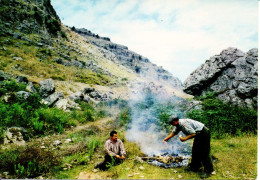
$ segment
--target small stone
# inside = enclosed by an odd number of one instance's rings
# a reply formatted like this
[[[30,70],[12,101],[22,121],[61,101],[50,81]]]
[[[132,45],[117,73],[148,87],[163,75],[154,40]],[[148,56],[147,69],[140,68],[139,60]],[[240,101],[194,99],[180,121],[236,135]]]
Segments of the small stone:
[[[40,146],[41,149],[45,149],[47,147],[43,146]]]
[[[99,171],[96,169],[94,169],[93,172],[96,173]]]
[[[63,143],[59,140],[55,140],[57,141],[54,141],[53,145],[56,146],[57,146]]]
[[[210,174],[215,175],[216,175],[216,171],[214,171]]]
[[[140,178],[144,178],[144,176],[140,176]]]
[[[178,175],[178,179],[179,177],[180,179],[184,177],[182,175]]]
[[[128,174],[128,177],[133,177],[133,174]]]
[[[68,168],[63,168],[63,170],[68,170]]]
[[[177,170],[174,170],[174,173],[177,173]]]
[[[142,166],[139,167],[140,170],[143,170],[146,169]]]
[[[72,139],[66,139],[64,143],[71,143],[72,141]]]

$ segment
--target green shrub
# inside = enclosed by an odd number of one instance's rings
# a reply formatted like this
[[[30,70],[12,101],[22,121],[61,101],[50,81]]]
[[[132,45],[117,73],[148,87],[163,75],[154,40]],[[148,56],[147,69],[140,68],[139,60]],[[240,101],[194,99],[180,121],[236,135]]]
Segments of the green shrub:
[[[243,132],[250,132],[257,133],[257,110],[251,109],[244,107],[240,107],[225,103],[220,100],[215,98],[212,94],[207,95],[209,96],[202,97],[202,110],[193,110],[187,114],[189,118],[197,120],[205,124],[211,131],[217,137],[221,137],[224,133],[228,133],[234,135],[239,135]]]
[[[1,96],[7,93],[8,92],[14,92],[21,91],[26,89],[26,84],[20,83],[20,84],[15,81],[16,80],[12,80],[10,81],[4,81],[0,83],[0,96]]]
[[[119,126],[128,127],[128,125],[131,121],[131,110],[128,106],[128,108],[126,108],[120,112],[119,117],[118,116],[117,120],[119,124]]]
[[[64,127],[69,127],[74,124],[72,123],[74,122],[69,121],[69,117],[70,117],[69,113],[65,112],[62,110],[55,108],[41,108],[37,110],[37,117],[39,122],[44,122],[44,130],[54,131],[57,132],[62,133]]]
[[[5,172],[3,171],[7,171],[12,175],[17,178],[33,178],[37,177],[42,174],[50,172],[53,166],[58,165],[59,165],[61,161],[60,160],[57,155],[52,152],[48,150],[44,150],[37,147],[27,146],[29,147],[22,147],[10,149],[1,150],[0,153],[0,159],[1,157],[0,166],[0,171]]]
[[[88,103],[80,102],[80,104],[81,110],[76,110],[76,109],[72,111],[71,116],[74,120],[75,119],[81,123],[84,123],[90,121],[95,121],[96,117],[96,112],[92,105]]]
[[[58,109],[54,108],[48,108],[47,106],[40,103],[41,99],[40,95],[37,93],[33,94],[26,99],[22,99],[16,96],[14,92],[26,89],[26,84],[20,83],[15,82],[17,81],[12,80],[10,81],[5,81],[1,83],[0,89],[0,93],[4,94],[8,92],[10,97],[7,103],[0,101],[0,138],[3,139],[3,133],[7,127],[15,126],[22,127],[33,130],[34,134],[43,134],[46,132],[52,132],[54,131],[62,133],[64,127],[68,127],[73,124],[73,121],[70,121],[70,114]]]
[[[88,149],[87,156],[89,160],[90,160],[92,156],[95,151],[95,149],[101,145],[101,141],[100,141],[97,139],[92,139],[88,144]]]

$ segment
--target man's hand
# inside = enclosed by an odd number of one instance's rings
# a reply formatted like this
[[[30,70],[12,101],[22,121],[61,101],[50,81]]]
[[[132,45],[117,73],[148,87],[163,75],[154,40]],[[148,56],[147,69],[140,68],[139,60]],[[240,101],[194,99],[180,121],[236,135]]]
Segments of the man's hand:
[[[167,140],[164,139],[162,142],[165,143],[167,143]]]
[[[122,158],[118,155],[115,155],[116,158],[120,159]]]
[[[115,157],[119,159],[125,159],[125,157],[123,156],[116,155]]]

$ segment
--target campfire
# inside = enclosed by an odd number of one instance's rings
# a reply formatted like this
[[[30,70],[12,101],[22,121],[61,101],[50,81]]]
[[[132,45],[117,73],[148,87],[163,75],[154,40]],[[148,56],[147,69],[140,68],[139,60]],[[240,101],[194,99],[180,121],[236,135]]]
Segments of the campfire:
[[[166,153],[159,155],[151,157],[139,157],[143,160],[148,161],[149,164],[152,164],[161,167],[167,168],[176,167],[180,167],[187,166],[191,157],[190,155],[186,155],[170,154],[167,151]]]

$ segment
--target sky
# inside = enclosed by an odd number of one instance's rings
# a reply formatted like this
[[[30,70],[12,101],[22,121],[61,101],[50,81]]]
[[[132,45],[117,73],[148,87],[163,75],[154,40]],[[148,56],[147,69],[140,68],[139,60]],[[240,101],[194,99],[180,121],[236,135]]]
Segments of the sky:
[[[51,3],[55,9],[63,24],[80,28],[85,28],[102,37],[109,37],[112,42],[127,46],[129,49],[148,58],[153,63],[164,68],[177,77],[183,82],[194,70],[212,56],[219,54],[223,50],[229,47],[235,47],[245,52],[253,48],[258,48],[258,4],[257,0],[160,0],[51,0]]]

